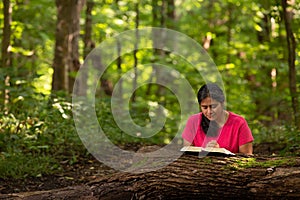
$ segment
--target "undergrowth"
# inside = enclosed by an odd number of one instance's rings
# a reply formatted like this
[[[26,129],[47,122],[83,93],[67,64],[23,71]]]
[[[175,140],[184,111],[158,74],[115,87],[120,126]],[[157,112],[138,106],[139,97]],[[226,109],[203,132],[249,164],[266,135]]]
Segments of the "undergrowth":
[[[16,178],[37,177],[56,173],[62,169],[61,164],[62,161],[66,162],[71,165],[77,162],[78,158],[89,155],[89,153],[78,136],[72,115],[72,108],[71,99],[64,97],[59,97],[45,98],[47,97],[33,98],[27,100],[21,99],[16,100],[14,104],[10,104],[9,112],[0,114],[0,178],[4,179],[11,178]],[[154,144],[161,145],[168,144],[174,137],[179,132],[180,112],[176,106],[169,105],[162,113],[166,113],[166,122],[163,128],[156,134],[148,138],[142,138],[137,135],[130,135],[121,130],[116,123],[112,114],[110,104],[110,98],[97,100],[96,105],[96,113],[98,118],[99,124],[111,142],[117,145],[122,146],[129,144],[149,145]],[[283,153],[288,154],[299,155],[300,134],[297,130],[290,126],[279,126],[268,129],[262,126],[259,132],[254,134],[255,140],[261,142],[270,140],[285,143],[287,146]],[[146,126],[150,121],[149,114],[151,110],[151,106],[158,106],[150,100],[145,101],[138,101],[130,105],[132,121],[141,126]],[[247,167],[247,164],[253,165],[262,164],[248,161],[245,166],[242,162],[239,166]],[[272,162],[270,165],[277,164]]]

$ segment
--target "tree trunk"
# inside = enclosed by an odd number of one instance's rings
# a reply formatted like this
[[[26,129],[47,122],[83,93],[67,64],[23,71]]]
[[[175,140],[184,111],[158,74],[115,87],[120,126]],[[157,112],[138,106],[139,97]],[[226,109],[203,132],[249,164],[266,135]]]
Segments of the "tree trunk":
[[[270,13],[266,13],[266,12],[270,12],[272,6],[270,0],[266,0],[261,2],[261,12],[263,16],[262,15],[262,19],[259,23],[260,28],[261,26],[261,31],[257,31],[257,37],[259,42],[262,43],[266,42],[270,42],[271,38],[271,22]]]
[[[297,85],[296,74],[297,76],[295,64],[296,54],[296,43],[294,35],[292,28],[293,13],[293,9],[289,8],[288,9],[287,0],[282,0],[281,2],[283,9],[283,17],[285,25],[288,52],[288,56],[289,76],[289,88],[292,102],[292,106],[294,114],[294,118],[295,124],[300,131],[300,115],[298,103]],[[295,2],[293,1],[289,1],[293,4]]]
[[[4,70],[4,82],[3,97],[2,95],[3,101],[3,109],[6,114],[8,111],[7,105],[9,102],[9,91],[7,87],[10,85],[10,75],[8,74],[9,70],[8,69],[11,65],[10,41],[11,33],[12,10],[12,9],[10,1],[11,0],[3,0],[3,13],[4,17],[3,26],[2,47],[1,55],[2,57],[1,61],[1,65]]]
[[[118,96],[122,99],[123,95],[123,88],[122,71],[122,43],[118,38],[117,41],[117,55],[118,55],[117,59],[116,63],[117,62],[118,79],[119,88],[117,92],[118,92]],[[119,1],[117,0],[115,2],[117,10],[120,11],[119,4],[118,5]],[[120,18],[122,17],[120,16],[119,16]],[[123,12],[119,12],[121,13]]]
[[[156,80],[161,80],[165,77],[160,68],[161,67],[156,64],[157,60],[159,64],[165,57],[165,52],[163,49],[165,45],[164,43],[164,39],[162,38],[163,34],[162,32],[165,30],[161,29],[160,31],[155,31],[152,33],[153,47],[153,54],[155,58],[155,60],[153,60],[153,72],[156,78]],[[153,19],[152,23],[153,27],[157,27],[164,28],[166,27],[166,14],[168,14],[166,11],[166,4],[166,0],[162,0],[160,6],[158,0],[152,0],[152,15]],[[156,96],[164,96],[165,92],[164,89],[165,89],[162,85],[158,84],[157,83],[157,87]],[[149,84],[149,85],[146,92],[151,91],[152,84]]]
[[[9,67],[11,62],[10,57],[10,44],[11,30],[12,12],[12,8],[10,2],[10,0],[3,0],[3,15],[4,19],[3,24],[2,45],[2,56],[1,63],[3,68],[8,67]]]
[[[91,50],[95,48],[95,45],[92,39],[92,11],[95,4],[93,0],[87,0],[86,3],[86,12],[85,25],[84,42],[84,59],[89,54]]]
[[[85,4],[85,0],[78,0],[76,1],[72,0],[70,11],[71,13],[70,18],[71,16],[70,22],[71,22],[70,26],[71,30],[70,29],[71,34],[69,35],[68,40],[71,44],[68,49],[68,54],[70,55],[70,59],[68,61],[69,70],[68,73],[68,84],[69,82],[68,91],[69,93],[76,92],[74,93],[79,94],[83,91],[73,91],[74,83],[76,78],[77,72],[78,72],[80,68],[79,53],[79,47],[78,45],[80,33],[80,14],[84,4]],[[83,84],[83,80],[81,80],[80,84]]]
[[[159,7],[158,6],[158,0],[151,0],[152,12],[152,27],[158,27],[158,12],[157,12]],[[153,44],[153,55],[156,56],[157,56],[157,49],[154,48],[156,45],[155,35],[153,33],[153,40],[152,38]],[[154,62],[153,65],[153,70],[149,80],[152,81],[156,73],[156,66]],[[153,84],[148,84],[148,86],[145,94],[148,96],[149,96],[152,89]],[[153,62],[157,61],[156,60],[152,61]]]
[[[138,51],[139,35],[139,30],[138,32],[139,24],[139,16],[140,18],[139,9],[139,3],[138,1],[135,5],[136,18],[135,23],[136,33],[135,37],[136,36],[135,48],[133,52],[134,62],[134,70],[133,87],[132,102],[135,102],[136,98],[137,81],[138,75],[137,70],[138,60],[137,55]]]
[[[180,158],[166,167],[154,172],[142,174],[133,174],[119,173],[112,176],[103,178],[88,185],[94,187],[93,192],[96,197],[102,199],[117,199],[120,197],[127,197],[127,199],[221,199],[252,199],[254,198],[263,199],[283,197],[300,197],[300,173],[299,168],[295,167],[287,168],[272,168],[267,170],[267,167],[238,168],[239,163],[247,165],[251,158],[237,157],[228,158],[220,157],[209,157],[199,158],[195,156],[184,155]],[[257,158],[261,162],[266,162],[267,159],[272,160],[272,158]],[[298,159],[296,166],[300,164]]]
[[[62,91],[72,92],[74,82],[76,74],[80,67],[78,47],[78,42],[80,27],[79,21],[80,17],[80,12],[83,6],[84,0],[80,0],[76,1],[72,0],[66,0],[64,1],[56,0],[57,12],[56,38],[54,61],[53,64],[54,74],[53,72],[52,89],[53,91],[64,90]]]
[[[167,0],[167,22],[166,24],[167,28],[174,29],[176,26],[175,22],[176,18],[175,5],[175,1],[173,0]]]
[[[57,16],[56,33],[55,37],[56,37],[55,49],[53,65],[54,73],[53,71],[52,86],[52,90],[55,91],[63,90],[66,91],[68,90],[67,65],[66,67],[67,48],[68,43],[67,39],[68,35],[67,29],[68,31],[68,23],[65,17],[68,16],[68,12],[66,11],[68,7],[67,2],[69,1],[62,1],[56,0],[57,12]]]
[[[117,62],[118,76],[119,88],[118,93],[119,97],[122,97],[123,95],[123,87],[122,72],[122,45],[120,41],[118,39],[117,44],[117,49],[118,55]]]
[[[133,174],[120,172],[100,178],[85,185],[71,187],[47,191],[31,192],[14,194],[0,195],[0,199],[18,199],[20,198],[29,200],[38,199],[120,199],[300,199],[300,158],[295,158],[284,166],[270,167],[264,166],[268,163],[282,163],[283,160],[288,158],[272,157],[255,157],[256,162],[252,162],[254,158],[249,158],[243,156],[229,157],[214,157],[208,156],[201,158],[196,156],[182,155],[179,159],[165,167],[157,171],[140,174]]]
[[[214,17],[214,12],[213,7],[214,1],[209,1],[207,6],[205,6],[205,8],[208,12],[209,13],[207,19],[206,19],[208,23],[209,31],[209,32],[214,33],[215,31],[215,25],[213,21]],[[203,39],[203,43],[202,45],[205,50],[208,51],[208,50],[211,46],[213,42],[213,39],[211,34],[206,33],[205,37]],[[214,50],[213,53],[213,57],[218,57],[214,54]]]
[[[84,59],[85,59],[95,46],[95,45],[92,39],[92,12],[94,5],[95,4],[93,0],[87,0],[86,3],[86,10],[85,15],[86,13],[85,24],[85,29],[83,41],[84,43],[84,53],[83,51]],[[77,78],[81,78],[79,80],[79,85],[78,90],[76,93],[81,96],[86,96],[87,92],[87,87],[88,73],[87,68],[86,70],[82,70],[81,73]]]

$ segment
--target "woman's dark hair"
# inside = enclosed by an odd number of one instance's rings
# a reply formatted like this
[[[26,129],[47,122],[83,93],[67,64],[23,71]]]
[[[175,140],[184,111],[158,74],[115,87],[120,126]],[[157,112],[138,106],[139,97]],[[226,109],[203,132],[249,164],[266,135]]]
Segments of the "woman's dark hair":
[[[221,103],[223,103],[225,101],[225,97],[223,92],[222,90],[217,84],[213,83],[209,83],[204,85],[199,89],[197,96],[199,105],[202,101],[202,100],[208,97],[210,97],[215,100],[216,100]]]
[[[197,96],[199,105],[200,103],[201,105],[202,100],[208,97],[209,97],[221,103],[224,103],[225,99],[225,98],[224,94],[222,90],[217,84],[213,83],[209,83],[204,85],[199,89]],[[212,121],[212,122],[207,118],[203,115],[202,114],[201,126],[203,130],[207,136],[217,136],[219,127],[216,122]]]

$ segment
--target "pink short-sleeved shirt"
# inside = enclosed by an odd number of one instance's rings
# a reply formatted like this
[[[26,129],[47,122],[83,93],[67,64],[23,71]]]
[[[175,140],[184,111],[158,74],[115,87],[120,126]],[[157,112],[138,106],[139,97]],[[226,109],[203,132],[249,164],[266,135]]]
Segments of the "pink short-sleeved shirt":
[[[239,153],[239,146],[240,146],[253,141],[254,139],[252,135],[251,131],[245,119],[239,115],[229,112],[229,116],[226,122],[220,130],[218,137],[206,137],[206,135],[202,129],[200,124],[202,117],[202,113],[200,113],[193,115],[189,118],[182,134],[183,139],[184,139],[191,143],[195,146],[205,147],[210,140],[216,140],[221,148],[225,148],[230,151],[234,153]]]

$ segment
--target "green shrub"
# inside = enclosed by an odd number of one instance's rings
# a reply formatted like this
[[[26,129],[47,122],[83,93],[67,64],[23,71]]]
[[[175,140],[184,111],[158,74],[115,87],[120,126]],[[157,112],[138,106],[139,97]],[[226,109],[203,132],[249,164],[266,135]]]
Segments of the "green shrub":
[[[11,178],[15,178],[38,177],[55,173],[61,170],[60,166],[57,160],[49,155],[47,156],[38,156],[38,157],[28,154],[20,154],[12,155],[2,154],[0,160],[0,177],[6,179]]]

